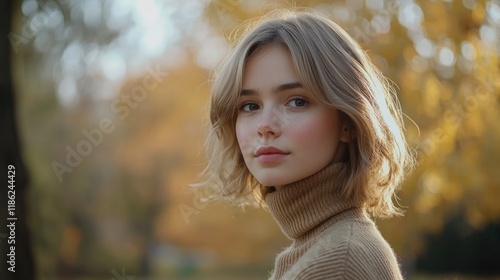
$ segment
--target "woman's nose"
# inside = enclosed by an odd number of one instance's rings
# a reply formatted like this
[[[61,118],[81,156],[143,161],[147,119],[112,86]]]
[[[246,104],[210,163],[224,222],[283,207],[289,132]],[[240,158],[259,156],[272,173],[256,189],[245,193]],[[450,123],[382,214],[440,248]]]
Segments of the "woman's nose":
[[[267,137],[271,136],[276,137],[280,135],[283,127],[283,118],[281,112],[275,108],[271,108],[273,109],[263,110],[258,123],[257,126],[259,136],[263,137]]]

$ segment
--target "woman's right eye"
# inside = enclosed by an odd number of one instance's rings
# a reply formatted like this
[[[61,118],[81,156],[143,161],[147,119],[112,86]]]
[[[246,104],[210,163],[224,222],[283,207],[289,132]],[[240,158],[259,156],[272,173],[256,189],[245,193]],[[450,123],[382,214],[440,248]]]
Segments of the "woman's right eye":
[[[249,111],[254,111],[259,109],[259,106],[257,104],[253,103],[246,103],[244,104],[240,107],[240,111],[251,112]]]

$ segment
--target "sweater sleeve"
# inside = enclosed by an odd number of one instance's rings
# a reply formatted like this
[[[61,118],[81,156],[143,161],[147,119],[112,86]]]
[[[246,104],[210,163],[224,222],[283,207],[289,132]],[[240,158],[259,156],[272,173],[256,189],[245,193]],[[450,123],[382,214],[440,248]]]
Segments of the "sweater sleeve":
[[[375,280],[384,279],[390,280],[394,279],[398,280],[403,278],[394,253],[388,244],[383,238],[375,227],[369,227],[355,223],[349,226],[349,233],[339,242],[318,243],[312,251],[314,254],[307,257],[305,261],[295,270],[291,279],[300,280],[352,279],[371,279]]]

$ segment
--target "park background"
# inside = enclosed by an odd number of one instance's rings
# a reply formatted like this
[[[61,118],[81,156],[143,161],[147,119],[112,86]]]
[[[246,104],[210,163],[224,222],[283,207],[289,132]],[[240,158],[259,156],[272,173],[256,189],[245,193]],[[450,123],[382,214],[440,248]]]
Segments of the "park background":
[[[394,82],[404,112],[409,144],[418,154],[418,165],[398,193],[400,204],[407,210],[404,217],[375,221],[382,233],[396,251],[407,279],[500,279],[500,109],[500,1],[458,0],[454,1],[372,0],[333,1],[153,0],[65,0],[55,1],[13,0],[10,16],[11,30],[8,35],[16,114],[22,155],[30,179],[23,197],[26,201],[26,218],[33,263],[17,263],[18,270],[32,271],[36,279],[265,279],[273,266],[275,255],[289,244],[266,210],[255,208],[242,209],[222,203],[207,203],[200,200],[201,194],[188,189],[205,163],[202,146],[208,122],[207,114],[211,71],[241,33],[240,24],[279,8],[308,7],[334,20],[359,42],[379,69]]]

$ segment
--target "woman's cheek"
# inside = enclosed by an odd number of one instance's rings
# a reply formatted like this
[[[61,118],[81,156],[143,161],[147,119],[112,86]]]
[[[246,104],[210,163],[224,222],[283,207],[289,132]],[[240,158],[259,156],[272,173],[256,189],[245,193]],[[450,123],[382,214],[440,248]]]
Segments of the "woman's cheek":
[[[240,121],[236,123],[236,135],[239,146],[242,153],[244,156],[250,145],[249,136],[249,131],[248,127],[244,122]],[[244,128],[246,127],[247,129]]]
[[[294,147],[298,147],[301,152],[315,157],[319,156],[321,157],[325,156],[332,157],[336,147],[334,144],[337,140],[334,134],[332,127],[329,127],[330,123],[321,119],[317,119],[310,122],[297,124],[289,134],[294,144]]]
[[[317,134],[323,129],[321,123],[315,122],[294,122],[293,126],[289,126],[289,135],[293,138],[292,140],[299,143],[306,144],[316,143],[322,136]]]

